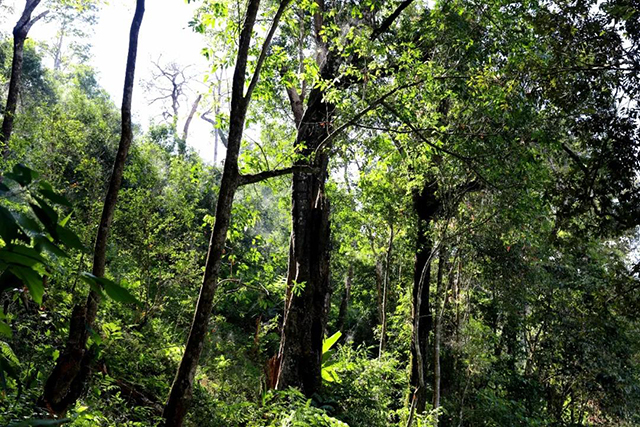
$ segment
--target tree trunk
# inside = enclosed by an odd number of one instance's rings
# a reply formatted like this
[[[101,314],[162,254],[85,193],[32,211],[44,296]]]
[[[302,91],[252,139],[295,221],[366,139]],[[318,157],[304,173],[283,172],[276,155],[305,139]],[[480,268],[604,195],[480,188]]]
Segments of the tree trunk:
[[[57,414],[63,414],[79,398],[88,377],[91,356],[86,349],[89,332],[95,322],[99,301],[99,294],[92,290],[89,294],[86,303],[75,307],[72,317],[72,325],[66,347],[45,385],[41,403]],[[144,0],[137,0],[135,12],[131,26],[121,113],[121,137],[104,204],[95,244],[92,274],[98,277],[104,277],[106,262],[107,240],[122,180],[125,163],[133,137],[131,117],[131,107],[139,31],[144,13]]]
[[[385,348],[386,338],[387,315],[388,297],[388,288],[390,269],[391,257],[393,248],[394,232],[393,224],[390,222],[389,232],[390,232],[388,244],[385,257],[385,264],[383,272],[382,300],[381,309],[381,331],[379,345],[379,353],[378,358],[380,359]]]
[[[228,143],[219,195],[216,210],[216,219],[210,241],[202,286],[184,353],[174,380],[163,414],[165,421],[165,427],[182,427],[191,397],[195,375],[207,331],[217,285],[218,276],[230,221],[234,196],[241,182],[241,176],[238,169],[238,159],[244,127],[247,109],[273,34],[284,11],[289,4],[289,0],[282,1],[266,38],[251,81],[245,95],[246,70],[252,34],[259,8],[260,0],[250,0],[247,6],[246,16],[241,30],[233,79]]]
[[[338,331],[343,331],[344,326],[346,321],[347,312],[350,296],[353,274],[353,264],[350,262],[345,280],[345,287],[339,310],[339,313],[337,322],[336,327]]]
[[[40,2],[40,0],[27,0],[25,7],[21,16],[13,30],[13,53],[12,66],[6,105],[4,111],[1,134],[0,135],[0,145],[2,148],[2,155],[3,159],[7,159],[10,154],[9,143],[12,133],[17,106],[22,73],[24,53],[24,44],[29,31],[33,24],[43,17],[48,12],[44,12],[32,19],[31,15]]]
[[[430,286],[431,264],[434,253],[433,241],[429,234],[430,222],[435,219],[440,206],[440,202],[435,195],[437,187],[435,182],[427,182],[421,191],[416,191],[413,196],[414,208],[418,217],[418,232],[416,246],[416,254],[414,272],[414,283],[412,295],[413,300],[412,315],[413,330],[411,348],[411,370],[410,381],[411,389],[416,390],[416,413],[421,413],[425,410],[427,401],[426,374],[428,367],[428,338],[432,325],[432,317],[430,303]]]
[[[319,390],[321,383],[322,342],[327,320],[328,308],[331,293],[329,278],[330,233],[329,220],[329,202],[324,191],[328,165],[328,154],[324,149],[316,153],[323,140],[329,135],[335,106],[324,101],[322,89],[314,89],[310,94],[307,109],[302,118],[295,143],[301,150],[303,158],[316,155],[316,165],[320,171],[312,174],[294,173],[292,188],[292,231],[288,287],[291,291],[286,304],[279,354],[280,367],[276,388],[298,387],[308,396]],[[336,75],[337,63],[333,58],[327,58],[323,72],[323,77]],[[307,165],[307,160],[299,160],[296,165]]]
[[[303,158],[310,158],[318,171],[313,174],[294,173],[292,188],[292,231],[288,285],[280,346],[278,355],[279,369],[276,388],[297,387],[308,397],[320,389],[321,383],[321,364],[323,335],[326,324],[331,292],[329,278],[330,233],[329,220],[329,202],[324,192],[325,182],[327,178],[331,131],[336,107],[324,99],[324,90],[317,87],[310,91],[305,112],[301,111],[305,94],[303,89],[299,97],[294,96],[294,88],[287,88],[287,92],[298,131],[295,144]],[[316,44],[316,61],[323,81],[335,81],[344,58],[330,49],[323,34],[324,26],[325,2],[317,1],[318,8],[313,17],[314,36]],[[404,8],[414,0],[407,0],[393,12],[371,36],[372,42],[388,29]],[[297,166],[309,165],[309,160],[297,160]],[[351,83],[344,82],[344,88]]]
[[[186,145],[186,143],[187,139],[190,125],[194,116],[196,112],[200,101],[203,95],[199,94],[198,95],[195,100],[188,115],[183,128],[183,134],[182,139]]]
[[[376,301],[378,322],[381,326],[383,322],[383,306],[384,270],[384,265],[380,255],[374,252],[375,264],[375,271],[376,293]],[[373,237],[372,236],[371,241],[372,249],[374,245]]]
[[[442,326],[442,318],[444,306],[444,299],[443,280],[444,268],[447,261],[448,253],[445,246],[441,246],[440,252],[437,276],[436,295],[434,307],[434,330],[433,363],[433,400],[432,402],[434,411],[440,407],[441,388],[440,389],[441,377],[440,354]],[[438,419],[436,415],[434,426],[438,426]]]

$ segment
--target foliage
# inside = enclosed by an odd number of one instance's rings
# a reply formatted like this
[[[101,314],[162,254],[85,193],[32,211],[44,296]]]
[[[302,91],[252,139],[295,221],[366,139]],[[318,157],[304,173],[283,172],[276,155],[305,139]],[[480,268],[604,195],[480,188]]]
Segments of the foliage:
[[[411,2],[383,34],[371,36],[403,1],[325,2],[326,13],[319,17],[316,1],[292,2],[272,43],[251,109],[238,164],[242,175],[274,170],[302,159],[289,109],[289,90],[296,88],[305,107],[314,88],[336,107],[333,121],[321,124],[331,136],[326,194],[331,203],[331,296],[326,301],[328,323],[322,361],[321,392],[306,397],[294,389],[271,391],[273,362],[279,351],[287,295],[306,286],[297,282],[288,290],[291,220],[290,179],[286,176],[238,189],[220,271],[214,309],[198,370],[187,426],[406,426],[411,416],[414,426],[628,426],[640,424],[640,285],[638,251],[639,188],[637,76],[639,29],[636,3],[627,1],[473,1]],[[201,284],[222,171],[184,144],[173,125],[139,124],[126,167],[108,245],[106,278],[86,274],[106,186],[116,154],[120,123],[119,112],[84,59],[83,35],[98,13],[96,2],[71,2],[56,5],[60,39],[77,38],[69,48],[27,42],[19,108],[9,156],[1,161],[0,208],[0,425],[46,419],[47,410],[35,407],[48,374],[64,348],[73,308],[92,287],[104,296],[90,342],[92,376],[85,393],[63,421],[72,426],[160,426],[161,411],[182,354]],[[426,279],[430,321],[440,314],[440,406],[434,405],[436,330],[427,331],[426,411],[413,414],[411,374],[415,319],[416,260],[421,240],[434,244]],[[207,38],[203,54],[210,60],[212,76],[224,81],[232,67],[245,4],[204,0],[189,26]],[[0,94],[8,81],[12,40],[3,32],[0,44]],[[262,2],[255,36],[259,46],[278,2]],[[437,208],[422,224],[415,199],[427,187]],[[331,78],[319,74],[322,53],[341,58]],[[60,57],[60,68],[48,70],[43,55]],[[222,111],[214,121],[223,130],[230,118]],[[249,69],[255,66],[258,51],[251,51]],[[321,20],[320,47],[313,33]],[[77,16],[85,22],[76,29],[70,19]],[[226,94],[215,99],[224,108]]]

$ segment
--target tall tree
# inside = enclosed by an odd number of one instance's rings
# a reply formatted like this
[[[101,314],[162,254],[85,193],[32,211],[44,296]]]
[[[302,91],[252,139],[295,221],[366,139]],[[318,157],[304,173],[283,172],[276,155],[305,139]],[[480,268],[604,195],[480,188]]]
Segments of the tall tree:
[[[301,166],[312,166],[317,170],[312,174],[294,173],[292,188],[292,229],[285,309],[278,360],[279,366],[277,388],[298,387],[309,397],[321,387],[322,343],[326,326],[331,293],[329,264],[330,248],[329,200],[325,192],[332,141],[337,134],[376,106],[380,101],[373,101],[344,125],[336,126],[337,101],[331,95],[333,82],[338,82],[338,89],[345,92],[356,83],[366,82],[366,76],[342,76],[343,67],[360,66],[366,61],[366,54],[354,48],[353,55],[341,55],[341,41],[357,46],[357,42],[372,43],[388,32],[397,18],[413,1],[406,0],[393,8],[380,24],[376,23],[375,15],[387,12],[387,7],[372,7],[373,15],[346,13],[339,1],[336,5],[318,1],[310,8],[312,31],[311,38],[317,55],[313,58],[320,83],[305,93],[308,82],[303,81],[299,89],[287,82],[286,89],[297,130],[295,149],[301,154],[295,162]],[[368,37],[340,40],[349,29],[363,31]],[[305,46],[300,45],[297,50],[300,54],[299,67],[303,68]],[[304,37],[299,37],[299,42],[303,43]],[[300,26],[305,24],[302,18]]]
[[[175,377],[163,414],[167,427],[177,427],[182,426],[188,407],[192,393],[194,377],[203,346],[213,305],[221,262],[230,223],[234,196],[239,186],[257,182],[270,177],[292,172],[291,168],[278,171],[270,171],[250,176],[240,174],[238,166],[238,158],[243,135],[247,111],[271,42],[280,20],[291,0],[282,0],[272,20],[270,29],[264,41],[249,84],[245,91],[245,84],[247,80],[247,68],[251,47],[251,40],[260,7],[260,0],[249,0],[239,38],[232,84],[229,131],[227,149],[219,195],[216,207],[216,218],[209,245],[203,281],[185,350]]]
[[[80,395],[90,372],[90,366],[93,356],[86,348],[89,332],[93,327],[96,318],[100,296],[97,291],[91,289],[85,304],[77,304],[73,311],[66,348],[59,358],[54,369],[47,380],[41,400],[46,407],[58,414],[65,413],[70,406],[74,404]],[[117,153],[104,202],[95,242],[92,273],[96,277],[101,278],[105,275],[107,244],[109,233],[122,180],[126,160],[133,138],[132,116],[131,111],[139,33],[145,9],[145,0],[136,0],[136,7],[130,30],[121,115],[121,135]]]

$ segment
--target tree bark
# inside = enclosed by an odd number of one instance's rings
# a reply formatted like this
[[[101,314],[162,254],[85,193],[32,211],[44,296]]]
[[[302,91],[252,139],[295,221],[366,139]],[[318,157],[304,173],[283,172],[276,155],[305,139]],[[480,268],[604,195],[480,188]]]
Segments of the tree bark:
[[[74,404],[81,394],[89,374],[90,360],[92,356],[86,349],[87,340],[96,318],[100,295],[93,290],[89,293],[86,303],[75,307],[72,317],[72,325],[66,347],[45,385],[41,403],[57,414],[65,413],[70,406]],[[121,136],[117,154],[104,203],[95,243],[92,273],[97,277],[104,277],[108,237],[122,180],[125,163],[133,137],[131,109],[139,31],[144,13],[145,4],[144,0],[137,0],[136,8],[131,26],[121,113]]]
[[[279,21],[290,0],[283,0],[273,20],[271,28],[263,44],[252,79],[245,95],[246,72],[252,34],[261,0],[250,0],[247,6],[247,11],[240,35],[236,64],[233,77],[228,145],[216,211],[216,219],[210,241],[202,286],[184,353],[174,380],[163,414],[165,421],[165,427],[177,427],[182,426],[192,394],[194,378],[208,328],[225,243],[230,221],[234,195],[242,180],[238,168],[238,159],[247,111],[253,90],[257,82],[269,45]]]
[[[433,373],[433,400],[432,402],[434,410],[440,408],[440,397],[441,393],[440,389],[441,377],[440,353],[442,326],[442,319],[444,304],[443,276],[448,255],[446,248],[443,244],[440,250],[438,265],[436,291],[436,295],[434,307],[434,328]],[[438,426],[437,414],[433,425]]]
[[[328,154],[320,153],[318,161],[320,172],[312,174],[294,173],[292,188],[292,219],[291,260],[292,272],[288,281],[288,287],[292,289],[284,319],[279,355],[280,367],[276,388],[281,389],[291,386],[300,388],[308,397],[318,390],[321,384],[320,376],[323,338],[326,322],[330,294],[329,271],[329,231],[329,202],[324,191],[327,176]],[[328,124],[334,107],[324,102],[322,98],[323,94],[319,90],[311,93],[309,106],[300,125],[296,143],[297,147],[304,146],[303,157],[312,155],[319,144],[328,134]],[[295,164],[299,165],[307,164],[304,160]]]
[[[413,329],[411,348],[411,370],[410,381],[411,389],[416,390],[416,413],[421,413],[425,410],[427,401],[426,374],[428,367],[428,339],[432,326],[432,316],[430,304],[430,286],[431,264],[434,253],[434,247],[432,239],[429,234],[430,222],[435,219],[441,203],[436,196],[437,185],[435,181],[426,182],[421,191],[416,191],[413,196],[413,203],[418,219],[418,232],[416,244],[416,254],[414,270],[414,282],[412,295],[413,303],[412,309]]]
[[[46,11],[32,19],[31,15],[41,0],[27,0],[25,7],[21,16],[13,30],[13,53],[12,66],[6,105],[4,111],[0,141],[3,159],[7,159],[10,153],[9,144],[13,129],[17,106],[21,81],[24,55],[24,44],[29,31],[33,24],[47,14]]]
[[[309,157],[318,171],[312,174],[294,173],[292,188],[292,235],[290,252],[288,286],[280,346],[278,355],[279,369],[276,389],[296,387],[309,397],[321,388],[321,365],[323,336],[326,325],[331,292],[329,277],[330,234],[329,219],[329,202],[324,190],[328,172],[330,142],[334,134],[353,124],[360,115],[332,131],[336,106],[324,99],[324,90],[316,87],[308,95],[306,109],[300,118],[299,102],[290,87],[288,95],[298,129],[295,145],[303,160],[297,160],[296,165],[309,165]],[[340,66],[344,60],[340,54],[332,51],[323,36],[325,2],[317,1],[319,8],[313,16],[314,36],[316,43],[316,59],[322,80],[333,81],[338,77]],[[371,37],[372,41],[386,31],[402,10],[388,18],[389,25]],[[362,115],[376,106],[372,104]],[[304,99],[305,94],[301,93],[297,98]]]

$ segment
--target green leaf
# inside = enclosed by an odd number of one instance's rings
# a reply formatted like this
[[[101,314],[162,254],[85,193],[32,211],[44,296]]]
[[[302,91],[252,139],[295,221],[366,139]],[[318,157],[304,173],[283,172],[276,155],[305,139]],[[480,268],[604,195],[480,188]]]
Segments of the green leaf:
[[[9,187],[4,184],[0,182],[0,196],[10,192],[11,191]]]
[[[12,330],[10,326],[6,322],[2,321],[0,321],[0,335],[4,336],[7,338],[11,338],[12,336]]]
[[[29,203],[33,211],[40,222],[44,225],[46,230],[51,234],[55,234],[56,229],[58,220],[58,216],[54,209],[50,206],[42,199],[34,196],[34,198],[38,201],[38,205],[31,203]]]
[[[30,268],[38,264],[45,264],[46,262],[37,252],[31,248],[27,248],[22,246],[11,246],[0,249],[0,261],[10,264],[24,266]],[[21,248],[27,249],[26,251]],[[27,250],[31,249],[31,251]]]
[[[13,215],[4,207],[0,206],[0,236],[6,242],[4,243],[9,243],[15,239],[20,237],[23,233],[16,221]]]
[[[58,224],[64,227],[65,227],[68,222],[69,221],[71,217],[73,212],[71,212]]]
[[[33,180],[38,178],[39,174],[33,170],[21,164],[16,164],[13,168],[12,172],[5,174],[5,177],[10,179],[16,182],[22,186],[26,186],[30,184]]]
[[[86,272],[82,274],[83,279],[92,286],[92,281],[95,285],[99,285],[97,289],[103,289],[107,296],[108,296],[115,301],[125,303],[132,303],[138,305],[142,304],[125,288],[109,279],[97,277],[92,274]],[[93,286],[92,289],[96,290]],[[102,294],[101,290],[99,293]]]
[[[42,229],[38,223],[38,222],[29,216],[22,213],[16,212],[14,214],[16,218],[22,229],[32,234],[38,234],[42,232]]]
[[[86,283],[90,286],[91,290],[95,292],[104,298],[105,296],[101,284],[98,282],[97,277],[90,273],[86,272],[82,272],[81,274],[80,272],[80,278]]]
[[[44,287],[43,283],[42,278],[38,273],[31,269],[27,267],[19,266],[11,266],[10,271],[21,280],[23,284],[27,286],[33,300],[38,304],[42,304],[42,299],[44,292]]]
[[[72,207],[72,204],[63,196],[54,192],[54,191],[47,189],[39,189],[39,193],[41,194],[50,201],[56,204],[63,205],[68,207]]]
[[[41,181],[40,181],[38,185],[40,189],[48,190],[53,191],[53,187],[52,186],[49,182],[43,180]]]
[[[328,382],[340,382],[340,380],[336,372],[332,369],[322,369],[321,373],[322,379],[323,379]]]
[[[127,289],[112,281],[103,278],[99,278],[100,282],[103,286],[107,295],[114,300],[119,302],[126,303],[132,303],[138,305],[142,305]]]
[[[10,377],[17,378],[19,374],[20,368],[20,362],[18,358],[8,343],[0,340],[0,367],[3,371],[8,373]]]
[[[35,248],[41,252],[45,251],[59,258],[64,258],[68,257],[67,253],[66,253],[61,249],[50,241],[47,237],[43,236],[37,236],[34,238],[35,244]]]
[[[65,246],[82,251],[86,250],[84,246],[77,235],[66,227],[58,225],[56,228],[56,236]]]
[[[322,351],[323,354],[330,350],[332,348],[342,335],[343,334],[339,331],[338,331],[330,337],[323,340],[323,344]]]

